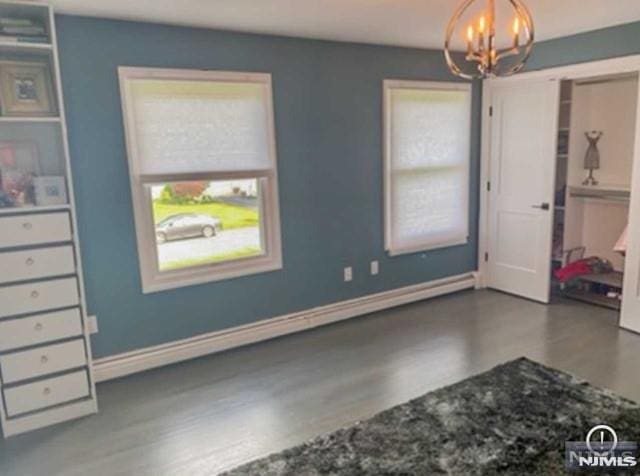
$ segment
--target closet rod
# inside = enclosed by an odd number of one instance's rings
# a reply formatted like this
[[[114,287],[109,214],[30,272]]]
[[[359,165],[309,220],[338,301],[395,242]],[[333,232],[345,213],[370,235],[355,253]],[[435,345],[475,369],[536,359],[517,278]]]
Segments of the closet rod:
[[[606,201],[620,202],[625,203],[629,203],[630,197],[628,193],[622,192],[604,192],[592,191],[570,190],[570,196],[575,198],[590,199],[594,199]]]

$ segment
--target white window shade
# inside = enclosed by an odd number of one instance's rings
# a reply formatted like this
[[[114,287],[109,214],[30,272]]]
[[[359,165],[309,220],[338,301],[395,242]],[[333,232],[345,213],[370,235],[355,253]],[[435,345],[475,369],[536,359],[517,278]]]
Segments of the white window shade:
[[[133,115],[138,158],[137,172],[141,175],[177,174],[197,172],[215,172],[253,170],[266,170],[272,167],[269,146],[269,135],[266,87],[261,84],[207,81],[135,79],[128,83],[130,96],[133,100]]]
[[[393,254],[420,251],[465,243],[468,237],[469,177],[471,91],[467,85],[386,81],[385,86],[386,118],[386,202],[386,248]]]

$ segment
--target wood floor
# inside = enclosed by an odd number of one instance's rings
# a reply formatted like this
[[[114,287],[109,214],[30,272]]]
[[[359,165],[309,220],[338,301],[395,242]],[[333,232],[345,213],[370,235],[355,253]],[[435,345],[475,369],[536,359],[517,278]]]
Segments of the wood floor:
[[[615,312],[566,300],[546,306],[491,291],[469,291],[387,311],[99,385],[98,392],[101,414],[0,442],[0,474],[4,476],[71,475],[210,475],[370,416],[382,410],[523,355],[556,368],[568,371],[640,402],[640,336],[618,329]]]

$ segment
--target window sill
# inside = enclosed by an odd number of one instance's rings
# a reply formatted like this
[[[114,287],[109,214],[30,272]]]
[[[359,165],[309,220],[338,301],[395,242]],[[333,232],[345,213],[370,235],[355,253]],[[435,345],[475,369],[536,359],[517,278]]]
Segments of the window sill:
[[[219,281],[242,277],[279,270],[283,268],[282,258],[265,257],[253,258],[255,259],[237,261],[222,265],[208,266],[197,268],[189,268],[182,270],[163,273],[158,273],[153,276],[143,277],[143,286],[142,293],[149,294],[179,288]]]

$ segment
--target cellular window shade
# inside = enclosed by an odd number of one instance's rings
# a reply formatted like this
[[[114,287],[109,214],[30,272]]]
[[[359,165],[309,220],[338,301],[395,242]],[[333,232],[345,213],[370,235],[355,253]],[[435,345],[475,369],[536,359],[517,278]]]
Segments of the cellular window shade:
[[[132,99],[139,174],[151,175],[252,170],[265,170],[271,168],[267,108],[267,90],[263,84],[186,80],[154,80],[134,79],[129,81],[129,92]]]
[[[390,241],[387,247],[392,251],[414,251],[464,243],[468,236],[469,157],[470,139],[470,90],[405,89],[399,88],[390,90],[390,138],[390,178]]]

